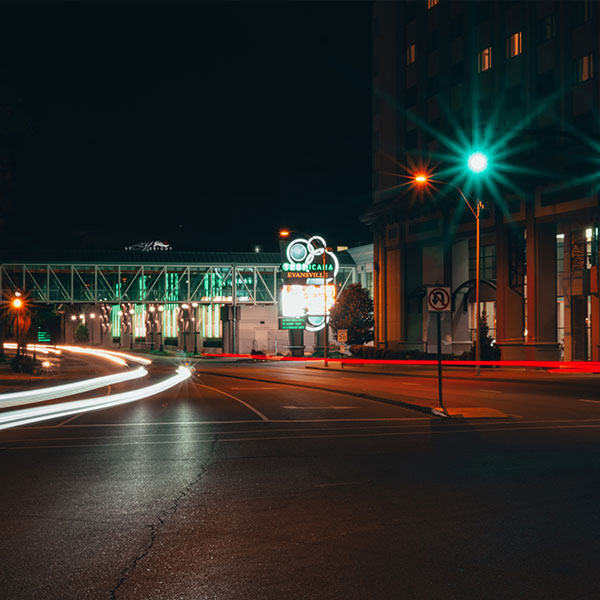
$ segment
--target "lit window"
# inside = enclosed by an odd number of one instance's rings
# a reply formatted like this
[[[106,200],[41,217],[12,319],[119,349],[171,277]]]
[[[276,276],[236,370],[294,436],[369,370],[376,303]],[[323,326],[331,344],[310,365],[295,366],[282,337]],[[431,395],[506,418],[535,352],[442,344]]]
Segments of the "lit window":
[[[407,65],[412,64],[415,62],[416,58],[416,48],[415,44],[412,44],[406,47],[406,63]]]
[[[492,65],[492,50],[491,46],[481,51],[478,55],[478,72],[482,72],[491,69]]]
[[[427,9],[430,9],[439,3],[439,0],[427,0]]]
[[[593,76],[593,54],[591,53],[576,60],[575,65],[575,79],[576,83],[584,82],[590,80]]]
[[[522,52],[522,32],[517,32],[509,37],[507,40],[507,58],[512,58],[521,54]]]

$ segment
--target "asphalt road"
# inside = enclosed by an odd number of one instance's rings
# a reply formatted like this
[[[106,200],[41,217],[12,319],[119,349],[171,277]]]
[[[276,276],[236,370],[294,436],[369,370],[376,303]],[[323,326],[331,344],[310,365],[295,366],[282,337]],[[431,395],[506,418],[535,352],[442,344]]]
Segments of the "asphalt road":
[[[513,374],[502,379],[457,376],[444,382],[448,411],[468,417],[444,419],[393,402],[435,405],[436,380],[422,372],[396,377],[308,370],[302,365],[203,362],[192,379],[158,396],[114,408],[0,432],[0,597],[14,599],[198,599],[579,598],[597,598],[600,585],[597,564],[600,551],[600,404],[597,376]],[[176,365],[165,362],[150,368],[153,381],[170,376]]]

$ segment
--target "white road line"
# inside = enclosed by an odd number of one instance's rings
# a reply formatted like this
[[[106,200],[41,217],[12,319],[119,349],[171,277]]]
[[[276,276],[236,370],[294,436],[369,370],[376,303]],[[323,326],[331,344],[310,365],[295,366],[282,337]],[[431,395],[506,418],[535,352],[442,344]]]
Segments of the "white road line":
[[[282,388],[280,387],[232,387],[229,389],[234,390],[278,390]]]
[[[593,425],[574,425],[539,427],[511,427],[478,429],[472,428],[460,429],[446,429],[404,432],[392,432],[322,435],[274,436],[232,438],[206,439],[185,440],[185,442],[180,439],[171,441],[167,440],[157,441],[126,442],[97,444],[46,445],[32,446],[0,446],[0,449],[7,451],[24,450],[39,450],[77,448],[115,447],[151,445],[183,444],[188,445],[192,443],[211,443],[261,441],[282,441],[308,439],[336,439],[382,437],[391,437],[428,436],[453,433],[503,432],[538,431],[573,429],[600,429],[600,424]]]
[[[500,394],[503,392],[498,390],[483,389],[478,390],[484,392],[489,393],[493,393]]]
[[[54,427],[58,428],[78,418],[84,414],[85,413],[79,413],[63,421]],[[111,392],[111,386],[109,385],[107,389],[106,397],[107,396],[109,396]]]
[[[264,421],[269,421],[269,419],[262,413],[244,401],[228,393],[208,385],[198,383],[194,381],[195,385],[207,388],[222,394],[242,404],[260,417]]]
[[[54,426],[56,428],[62,427],[64,425],[78,418],[84,414],[85,413],[79,413],[81,414],[77,414],[69,418]]]
[[[359,407],[347,406],[297,406],[292,405],[288,406],[283,406],[284,409],[297,410],[341,410],[357,408]]]
[[[594,400],[584,399],[580,399],[578,400],[582,402],[595,403],[600,403],[600,400]]]

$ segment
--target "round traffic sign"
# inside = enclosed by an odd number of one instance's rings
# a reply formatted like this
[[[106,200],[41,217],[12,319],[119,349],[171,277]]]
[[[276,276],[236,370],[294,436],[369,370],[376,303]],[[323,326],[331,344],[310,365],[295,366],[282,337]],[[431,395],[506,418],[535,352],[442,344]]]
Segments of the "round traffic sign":
[[[428,308],[429,312],[451,312],[450,303],[451,297],[450,292],[450,288],[444,287],[435,287],[433,288],[428,288],[427,298]]]

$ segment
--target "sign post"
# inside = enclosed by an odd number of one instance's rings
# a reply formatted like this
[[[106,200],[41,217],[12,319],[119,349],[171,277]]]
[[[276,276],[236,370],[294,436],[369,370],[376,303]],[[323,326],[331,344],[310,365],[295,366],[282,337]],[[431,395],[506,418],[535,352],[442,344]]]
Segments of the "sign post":
[[[346,329],[341,329],[337,331],[337,340],[338,342],[342,342],[341,349],[341,367],[343,370],[343,357],[345,350],[345,345],[348,340],[348,330]]]
[[[427,297],[428,311],[431,313],[437,313],[437,345],[438,367],[438,387],[439,403],[443,412],[447,415],[447,412],[443,404],[442,374],[441,329],[441,314],[446,312],[451,313],[451,288],[443,286],[427,288]]]

